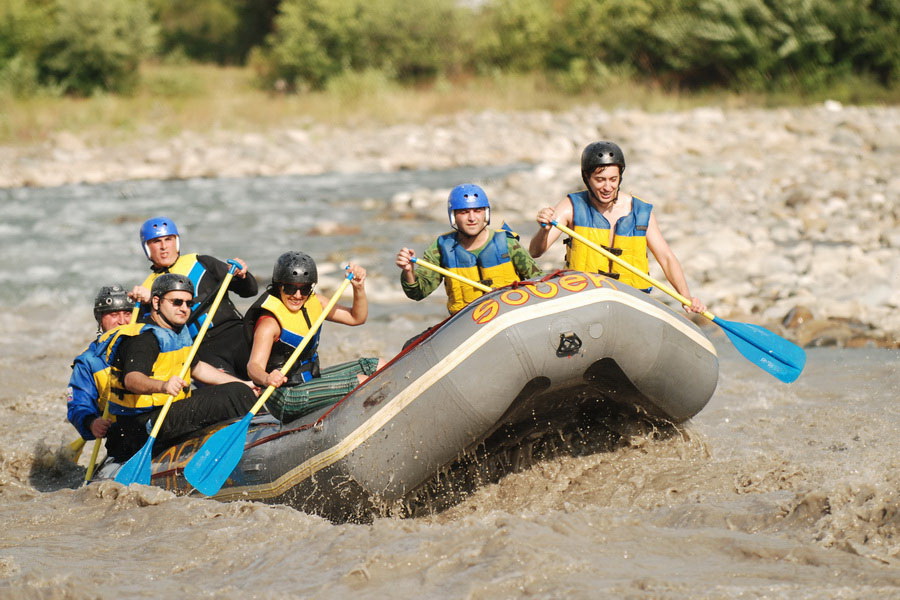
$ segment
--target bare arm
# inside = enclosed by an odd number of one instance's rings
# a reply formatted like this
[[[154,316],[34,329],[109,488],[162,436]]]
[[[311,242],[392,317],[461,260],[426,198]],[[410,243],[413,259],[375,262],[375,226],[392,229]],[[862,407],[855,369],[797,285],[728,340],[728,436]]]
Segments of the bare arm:
[[[273,345],[280,335],[280,328],[275,318],[266,318],[258,321],[253,338],[253,343],[247,367],[248,374],[253,382],[260,386],[265,387],[272,385],[279,388],[287,379],[279,369],[275,369],[270,373],[265,370],[268,363]]]
[[[571,202],[567,197],[558,203],[555,208],[546,207],[540,210],[536,218],[539,228],[529,244],[529,252],[534,259],[543,255],[556,241],[560,236],[561,232],[549,224],[554,220],[563,225],[570,226],[573,218],[573,210]]]
[[[353,303],[351,307],[347,307],[342,305],[336,305],[326,319],[330,321],[353,326],[361,325],[366,322],[368,314],[368,306],[365,288],[366,270],[357,265],[351,264],[348,268],[354,276],[351,281],[351,285],[353,289]]]
[[[191,369],[192,378],[202,383],[210,385],[216,385],[226,383],[243,381],[234,376],[218,369],[209,364],[199,360]]]
[[[667,279],[680,295],[690,299],[692,303],[690,307],[685,307],[686,311],[699,313],[706,312],[706,306],[696,297],[692,297],[680,262],[664,238],[662,234],[655,216],[651,214],[647,232],[647,241],[648,247],[661,267]]]

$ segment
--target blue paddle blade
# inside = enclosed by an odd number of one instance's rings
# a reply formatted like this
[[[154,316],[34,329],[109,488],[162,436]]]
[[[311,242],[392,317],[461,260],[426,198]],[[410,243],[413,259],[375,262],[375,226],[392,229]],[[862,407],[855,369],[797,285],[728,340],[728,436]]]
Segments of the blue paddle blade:
[[[216,494],[234,470],[243,454],[248,428],[254,413],[247,413],[241,420],[220,430],[211,436],[201,447],[185,468],[184,475],[191,485],[205,495],[212,496]]]
[[[119,470],[115,478],[115,481],[124,485],[129,485],[132,483],[138,483],[146,485],[150,485],[151,479],[151,469],[152,449],[155,441],[155,437],[150,437],[141,449],[126,462]]]
[[[736,348],[748,359],[780,380],[787,383],[795,381],[801,373],[806,363],[806,355],[803,349],[789,341],[760,326],[737,322],[732,322],[716,317],[713,321],[723,329]]]

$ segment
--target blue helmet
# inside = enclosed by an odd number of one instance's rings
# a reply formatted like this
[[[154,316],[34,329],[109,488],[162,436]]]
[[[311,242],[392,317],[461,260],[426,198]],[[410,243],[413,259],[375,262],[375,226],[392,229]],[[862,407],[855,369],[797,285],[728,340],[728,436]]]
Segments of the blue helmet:
[[[165,217],[157,217],[148,220],[141,226],[140,233],[141,242],[146,256],[150,258],[148,243],[150,240],[165,236],[172,235],[176,236],[176,250],[180,253],[180,236],[177,227],[173,221]]]
[[[486,208],[486,224],[490,224],[490,206],[487,194],[480,186],[473,184],[462,184],[452,189],[448,198],[448,215],[451,226],[455,228],[455,223],[453,214],[455,210],[459,210],[475,208]]]

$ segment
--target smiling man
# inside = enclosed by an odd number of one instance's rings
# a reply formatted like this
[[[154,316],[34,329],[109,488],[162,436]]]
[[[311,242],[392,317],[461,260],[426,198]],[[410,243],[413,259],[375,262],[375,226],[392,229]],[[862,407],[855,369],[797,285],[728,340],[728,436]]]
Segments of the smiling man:
[[[146,323],[133,323],[116,329],[108,346],[107,362],[111,365],[110,382],[110,412],[117,417],[107,433],[107,451],[118,463],[127,460],[146,443],[149,431],[169,396],[173,396],[173,403],[154,443],[154,453],[209,425],[246,414],[254,404],[256,396],[252,382],[240,380],[196,358],[184,378],[179,377],[181,369],[188,357],[192,341],[186,327],[194,300],[194,285],[186,276],[167,272],[155,279],[149,296],[150,312]],[[191,392],[192,379],[208,385]]]
[[[166,217],[157,217],[145,221],[140,230],[140,238],[143,250],[151,263],[151,273],[142,284],[134,287],[130,294],[140,305],[139,311],[143,319],[149,309],[150,290],[155,279],[165,273],[174,273],[183,275],[190,279],[197,291],[198,301],[193,307],[187,326],[192,338],[196,336],[206,317],[206,313],[229,269],[228,264],[211,256],[196,254],[180,254],[181,237],[175,222]],[[242,316],[226,293],[198,352],[201,360],[243,379],[247,378],[246,366],[249,355],[249,347],[243,334]],[[255,297],[258,292],[257,281],[240,258],[235,258],[243,267],[235,273],[228,290],[244,298]]]
[[[469,279],[494,288],[499,288],[517,281],[528,280],[540,277],[542,273],[526,250],[519,243],[518,236],[504,227],[500,230],[490,229],[490,205],[486,192],[475,184],[462,184],[451,190],[448,199],[448,217],[454,230],[440,236],[424,253],[423,259]],[[474,300],[482,296],[483,292],[471,286],[422,267],[416,267],[411,260],[416,254],[410,248],[401,248],[394,263],[402,270],[401,283],[406,296],[417,301],[426,297],[444,281],[448,299],[447,304],[450,314],[454,314]]]
[[[691,306],[685,306],[686,311],[699,313],[706,312],[706,306],[697,298],[691,296],[681,264],[664,238],[650,204],[621,190],[621,184],[626,164],[623,152],[617,144],[605,140],[589,144],[583,151],[581,159],[581,175],[587,190],[570,194],[553,208],[547,207],[540,210],[536,219],[540,227],[529,245],[530,254],[536,258],[542,256],[560,236],[560,230],[549,225],[553,221],[568,227],[596,244],[604,247],[645,274],[649,272],[648,249],[652,252],[668,280],[680,294],[692,300]],[[577,240],[567,240],[566,267],[584,272],[599,273],[645,291],[650,292],[647,282]]]

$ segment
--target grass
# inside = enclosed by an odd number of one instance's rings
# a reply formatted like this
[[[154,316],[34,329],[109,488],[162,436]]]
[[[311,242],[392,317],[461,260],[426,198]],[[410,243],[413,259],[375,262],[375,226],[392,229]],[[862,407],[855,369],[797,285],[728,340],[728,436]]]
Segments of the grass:
[[[0,97],[0,146],[27,146],[42,143],[65,131],[78,136],[89,144],[112,145],[139,138],[164,139],[185,131],[205,133],[221,130],[245,132],[284,127],[305,127],[313,123],[343,126],[381,125],[425,121],[435,116],[467,111],[517,111],[538,110],[561,111],[585,104],[656,111],[683,110],[703,105],[715,105],[729,108],[762,107],[808,104],[830,98],[854,104],[895,104],[900,102],[900,89],[889,90],[864,82],[851,81],[819,95],[782,94],[778,95],[744,94],[723,91],[687,94],[669,93],[655,86],[623,80],[598,92],[565,93],[543,74],[467,76],[411,87],[401,87],[377,71],[351,74],[335,79],[325,91],[300,94],[284,94],[258,89],[250,68],[224,67],[193,64],[147,64],[142,67],[141,83],[131,96],[101,94],[88,98],[59,97],[48,94],[24,99]]]

